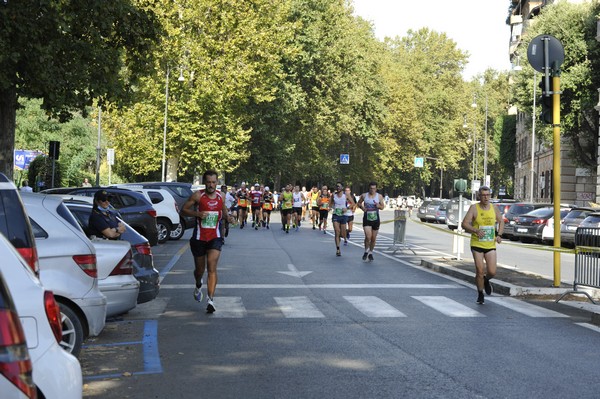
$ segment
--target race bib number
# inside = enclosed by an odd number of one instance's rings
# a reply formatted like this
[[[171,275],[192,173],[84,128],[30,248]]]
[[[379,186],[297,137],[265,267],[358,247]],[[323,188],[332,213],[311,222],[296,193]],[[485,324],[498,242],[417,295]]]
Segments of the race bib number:
[[[343,214],[343,209],[341,208],[335,208],[334,210],[334,214],[338,216],[342,216]]]
[[[321,209],[327,210],[328,208],[329,210],[329,203],[327,202],[325,202],[321,204]]]
[[[246,206],[246,199],[241,199],[238,201],[238,205],[244,207]]]
[[[286,200],[284,203],[284,207],[287,209],[292,208],[292,201],[290,200]]]
[[[483,237],[478,239],[481,242],[489,242],[494,241],[495,235],[495,226],[480,226],[479,229],[483,231],[485,233]]]
[[[219,212],[217,211],[209,211],[204,219],[201,219],[201,226],[202,228],[211,229],[216,229],[218,223],[219,217]]]
[[[263,209],[268,210],[272,210],[272,204],[270,203],[264,203],[263,205]]]
[[[367,211],[367,220],[370,221],[375,221],[379,218],[378,217],[377,211]]]
[[[311,206],[315,207],[319,204],[317,204],[317,200],[312,200],[311,202]]]

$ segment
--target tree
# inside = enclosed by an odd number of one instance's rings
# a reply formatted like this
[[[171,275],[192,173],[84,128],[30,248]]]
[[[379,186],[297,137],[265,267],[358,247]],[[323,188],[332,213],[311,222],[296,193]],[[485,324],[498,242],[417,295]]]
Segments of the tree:
[[[597,27],[597,17],[600,12],[600,3],[595,1],[575,4],[562,1],[544,7],[535,21],[529,28],[518,53],[522,61],[527,59],[526,53],[528,46],[532,39],[541,34],[551,34],[562,42],[565,52],[565,60],[560,69],[561,89],[561,135],[572,145],[573,158],[579,167],[595,168],[597,164],[597,145],[598,119],[594,107],[597,102],[597,89],[600,85],[600,45],[595,39]],[[515,80],[514,92],[518,108],[527,113],[532,113],[532,88],[539,83],[533,81],[533,70],[527,63]],[[547,142],[552,143],[550,127],[539,124],[536,127],[536,135]],[[538,74],[539,80],[542,74]]]
[[[126,98],[141,72],[151,63],[150,52],[159,31],[152,14],[148,7],[154,0],[116,0],[111,2],[109,8],[103,0],[73,0],[68,2],[47,0],[23,0],[8,2],[0,6],[0,171],[12,177],[16,112],[19,97],[43,98],[42,107],[61,120],[69,119],[73,109],[85,110],[94,100],[118,102]]]

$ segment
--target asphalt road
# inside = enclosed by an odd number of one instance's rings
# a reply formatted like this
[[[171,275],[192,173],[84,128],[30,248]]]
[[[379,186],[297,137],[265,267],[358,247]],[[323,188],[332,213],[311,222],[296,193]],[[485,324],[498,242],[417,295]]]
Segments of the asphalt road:
[[[475,304],[476,292],[470,285],[418,267],[421,257],[451,256],[453,235],[410,221],[407,227],[407,247],[392,247],[393,223],[384,223],[374,263],[362,262],[362,233],[358,225],[341,257],[336,257],[333,237],[305,226],[286,235],[275,222],[270,230],[232,229],[222,253],[214,315],[205,314],[206,304],[193,301],[192,258],[187,245],[189,230],[182,240],[154,247],[156,266],[164,277],[159,298],[109,323],[101,336],[87,342],[81,356],[85,382],[84,396],[90,398],[411,398],[598,397],[597,360],[600,356],[600,330],[583,322],[585,318],[560,306],[535,303],[495,295],[486,298],[486,305]],[[543,252],[506,245],[499,254],[502,261],[512,247],[535,258]],[[388,220],[394,215],[389,210],[383,216]]]

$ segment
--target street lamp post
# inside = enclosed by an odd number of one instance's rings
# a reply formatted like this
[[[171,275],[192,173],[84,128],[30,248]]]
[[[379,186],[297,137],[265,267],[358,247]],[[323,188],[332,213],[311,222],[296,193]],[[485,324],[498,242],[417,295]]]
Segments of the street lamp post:
[[[533,85],[533,100],[532,123],[532,131],[531,154],[531,166],[530,170],[531,175],[530,180],[530,198],[531,202],[534,202],[534,181],[535,175],[534,164],[535,148],[534,150],[535,142],[535,134],[536,124],[535,126],[536,118],[536,99],[537,93],[536,95],[537,77],[537,71],[534,70]]]
[[[170,68],[171,67],[167,66],[166,76],[165,97],[164,125],[163,134],[162,160],[161,181],[164,182],[166,181],[166,145],[167,127],[168,109],[169,87],[169,80]]]
[[[485,186],[491,184],[487,182],[487,178],[488,174],[487,173],[488,149],[488,142],[487,144],[488,138],[488,100],[487,95],[486,93],[485,102],[485,123],[484,146],[484,173],[483,178]]]
[[[169,84],[170,68],[171,67],[167,66],[166,76],[165,95],[165,102],[164,121],[163,136],[162,159],[162,169],[161,174],[162,182],[166,182],[166,146],[167,130],[168,110],[169,88]],[[183,74],[183,67],[180,70],[180,75],[178,79],[179,83],[185,81]]]

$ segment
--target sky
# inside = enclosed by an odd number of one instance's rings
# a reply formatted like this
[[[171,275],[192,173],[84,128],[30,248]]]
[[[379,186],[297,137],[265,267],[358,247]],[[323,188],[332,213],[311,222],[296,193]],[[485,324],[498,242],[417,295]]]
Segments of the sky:
[[[469,80],[475,75],[483,72],[488,68],[493,68],[501,71],[510,69],[508,50],[510,37],[510,28],[505,22],[508,14],[509,0],[481,0],[466,2],[447,0],[353,0],[355,14],[373,23],[376,37],[382,41],[385,37],[405,36],[409,29],[416,30],[426,27],[437,32],[444,32],[448,37],[456,42],[458,48],[470,54],[469,61],[463,73],[464,79]]]

